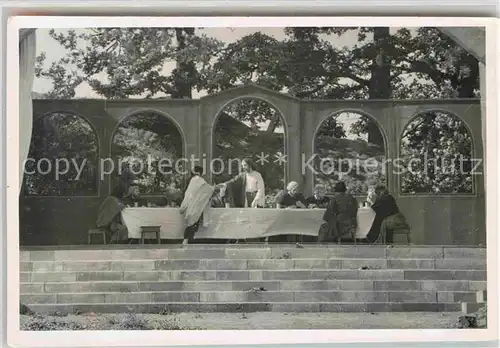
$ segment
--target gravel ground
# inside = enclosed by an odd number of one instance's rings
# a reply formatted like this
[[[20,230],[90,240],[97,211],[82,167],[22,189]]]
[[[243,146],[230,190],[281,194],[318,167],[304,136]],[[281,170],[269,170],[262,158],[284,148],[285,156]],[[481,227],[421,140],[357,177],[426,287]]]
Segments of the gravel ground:
[[[435,329],[455,328],[460,313],[437,313],[421,312],[399,313],[393,312],[385,313],[276,313],[185,313],[165,315],[147,314],[93,314],[71,315],[64,317],[41,316],[37,317],[21,316],[21,330],[147,330],[166,330],[192,329],[215,330],[278,329]]]

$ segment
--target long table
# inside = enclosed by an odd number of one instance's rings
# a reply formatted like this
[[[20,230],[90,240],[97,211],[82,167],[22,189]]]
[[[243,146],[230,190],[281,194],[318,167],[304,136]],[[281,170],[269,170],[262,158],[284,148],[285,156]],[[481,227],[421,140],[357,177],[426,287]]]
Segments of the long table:
[[[318,236],[318,232],[323,220],[324,209],[263,209],[241,208],[210,208],[204,218],[204,223],[194,237],[198,239],[245,239],[260,238],[279,235],[299,235]],[[161,226],[160,233],[162,239],[182,239],[185,227],[183,218],[178,208],[163,208],[127,208],[122,211],[122,218],[128,230],[129,238],[135,239],[140,238],[141,226]],[[371,208],[359,208],[358,213],[358,226],[356,236],[360,239],[365,238],[374,220],[375,214]]]

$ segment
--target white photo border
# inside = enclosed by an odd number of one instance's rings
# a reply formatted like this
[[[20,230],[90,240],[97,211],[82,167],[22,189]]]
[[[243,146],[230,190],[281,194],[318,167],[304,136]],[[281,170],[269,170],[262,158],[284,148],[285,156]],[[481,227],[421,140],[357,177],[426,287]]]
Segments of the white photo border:
[[[8,344],[19,346],[39,346],[62,347],[75,344],[82,347],[99,346],[166,346],[165,342],[176,346],[195,345],[220,345],[291,344],[303,346],[307,344],[404,342],[448,342],[465,341],[472,342],[497,340],[498,326],[498,298],[492,294],[498,294],[498,262],[497,257],[498,237],[496,230],[498,223],[498,212],[497,199],[500,185],[496,185],[498,174],[498,148],[497,69],[498,55],[497,20],[490,18],[425,17],[117,17],[18,16],[9,18],[7,34],[7,94],[6,163],[7,199],[6,203],[7,219],[7,278]],[[19,190],[19,125],[18,121],[19,107],[19,28],[73,28],[96,27],[187,27],[274,27],[297,26],[360,26],[366,26],[396,26],[415,27],[424,26],[443,27],[447,26],[473,27],[480,26],[486,28],[487,63],[486,67],[487,133],[484,143],[487,147],[486,158],[487,165],[486,182],[489,193],[486,197],[487,232],[487,289],[491,295],[488,300],[488,329],[407,330],[297,330],[193,331],[63,331],[44,332],[19,330],[19,208],[18,204]]]

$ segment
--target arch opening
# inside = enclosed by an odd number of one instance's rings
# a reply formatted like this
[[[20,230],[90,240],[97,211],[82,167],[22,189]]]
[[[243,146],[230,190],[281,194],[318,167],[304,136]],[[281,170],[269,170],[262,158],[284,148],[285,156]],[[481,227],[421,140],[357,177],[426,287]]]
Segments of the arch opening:
[[[319,126],[314,136],[313,147],[314,160],[313,185],[323,185],[329,194],[333,194],[333,188],[336,182],[341,181],[345,182],[350,193],[356,195],[366,195],[371,187],[378,185],[387,185],[387,178],[386,171],[387,143],[379,125],[372,117],[356,111],[342,111],[327,117]]]
[[[23,193],[27,196],[98,196],[99,174],[98,166],[99,146],[99,141],[96,133],[90,122],[83,117],[69,112],[62,111],[50,113],[39,117],[33,122],[33,129],[29,152],[24,168]]]
[[[142,194],[163,196],[170,202],[178,202],[182,197],[186,167],[183,160],[184,150],[184,139],[180,129],[170,117],[151,111],[146,111],[133,114],[128,116],[118,124],[112,136],[111,149],[111,156],[114,168],[111,179],[111,184],[113,188],[121,182],[129,183],[134,182],[140,186]]]
[[[403,131],[400,142],[400,156],[402,173],[399,182],[401,194],[474,194],[474,189],[473,173],[476,161],[473,160],[473,143],[472,134],[465,122],[450,112],[430,110],[416,115],[408,124]]]
[[[285,187],[286,165],[286,126],[284,118],[280,111],[268,101],[252,97],[236,99],[224,106],[217,114],[213,124],[212,161],[209,169],[214,183],[224,182],[232,178],[241,171],[241,162],[244,158],[248,158],[254,163],[264,179],[266,190],[266,206],[271,208],[274,204],[274,196]]]

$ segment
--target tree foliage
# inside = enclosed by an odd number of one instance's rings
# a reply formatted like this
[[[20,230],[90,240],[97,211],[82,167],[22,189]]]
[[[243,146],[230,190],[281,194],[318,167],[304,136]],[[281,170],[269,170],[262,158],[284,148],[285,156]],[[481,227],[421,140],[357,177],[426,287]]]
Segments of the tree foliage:
[[[272,195],[284,188],[285,182],[283,163],[277,162],[275,156],[285,153],[285,140],[283,130],[283,121],[278,111],[273,108],[266,102],[259,100],[243,99],[228,106],[220,113],[214,128],[214,140],[213,157],[220,159],[224,167],[220,165],[215,166],[214,171],[221,174],[213,175],[214,182],[218,183],[226,181],[235,176],[239,171],[239,165],[244,158],[249,158],[258,166],[257,170],[261,173],[266,185],[266,193]],[[261,163],[257,157],[261,154],[269,156],[265,163]],[[257,110],[250,118],[247,114],[248,110]],[[249,104],[256,108],[247,109]],[[268,119],[261,115],[269,115]],[[249,119],[253,122],[247,121]]]
[[[315,184],[323,184],[329,193],[333,193],[333,187],[338,180],[343,180],[346,184],[350,193],[358,195],[366,194],[371,186],[386,185],[386,152],[384,146],[369,142],[368,131],[362,132],[357,128],[359,124],[372,122],[364,115],[349,113],[335,115],[327,118],[321,125],[314,140],[316,157],[314,163],[314,169],[317,173],[314,177]],[[358,120],[350,124],[342,120],[342,115]],[[331,132],[331,124],[335,124],[336,133]],[[381,131],[377,129],[380,138],[382,138]]]
[[[185,164],[178,160],[183,157],[183,140],[180,132],[172,121],[163,116],[152,113],[143,113],[131,116],[121,122],[113,137],[111,153],[115,169],[112,182],[116,184],[123,172],[132,173],[136,180],[143,188],[144,194],[160,194],[173,199],[177,199],[185,177]]]
[[[475,164],[472,160],[472,140],[471,135],[464,123],[455,116],[440,112],[428,112],[418,116],[409,123],[402,137],[401,146],[401,165],[398,171],[402,172],[401,179],[401,193],[462,193],[469,194],[473,193],[473,176],[472,169]]]
[[[24,194],[29,195],[52,196],[81,196],[96,195],[98,188],[98,142],[96,134],[87,121],[77,115],[61,112],[43,116],[35,121],[33,125],[33,132],[27,161],[25,165],[24,186]],[[77,168],[83,168],[79,176]],[[56,175],[58,165],[60,176]]]

